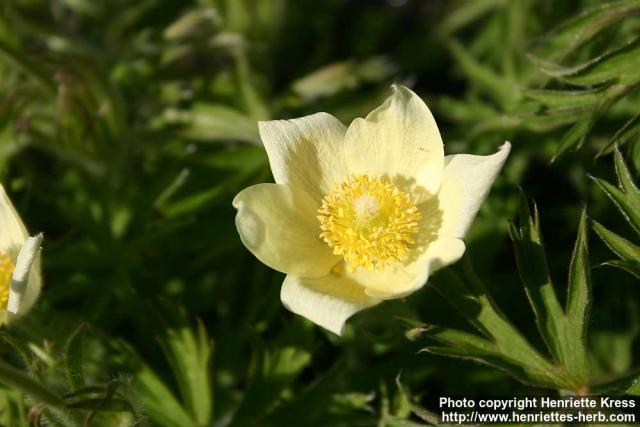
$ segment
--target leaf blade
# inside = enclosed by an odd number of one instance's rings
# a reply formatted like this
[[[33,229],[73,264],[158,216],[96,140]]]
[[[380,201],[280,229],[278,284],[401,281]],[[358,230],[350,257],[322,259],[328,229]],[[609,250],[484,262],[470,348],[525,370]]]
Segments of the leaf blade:
[[[566,307],[567,327],[568,333],[567,342],[570,348],[567,353],[571,358],[565,366],[578,378],[586,384],[589,378],[589,361],[586,342],[591,299],[591,283],[588,246],[588,218],[585,209],[581,217],[576,241],[569,268],[568,289]]]
[[[593,221],[593,229],[603,242],[618,256],[625,260],[632,260],[640,263],[640,248],[626,239],[609,230],[601,224],[596,221]]]
[[[636,232],[640,235],[640,201],[637,201],[632,198],[628,197],[624,193],[614,186],[606,181],[598,178],[592,178],[600,188],[614,203],[614,204],[622,214],[627,221]]]
[[[73,390],[79,389],[85,386],[84,370],[82,365],[83,345],[83,341],[84,333],[87,327],[85,324],[81,324],[71,335],[68,339],[65,346],[65,352],[66,368],[68,381]]]
[[[517,267],[529,301],[534,313],[539,331],[551,353],[556,360],[563,360],[562,348],[556,337],[563,335],[560,319],[564,317],[563,311],[558,299],[550,275],[546,255],[542,245],[537,208],[532,217],[529,211],[529,207],[524,196],[522,196],[519,211],[519,227],[511,223],[510,230],[511,239],[514,245]]]
[[[166,338],[162,341],[166,356],[172,367],[184,402],[194,420],[200,425],[206,425],[210,423],[213,413],[213,399],[211,391],[211,358],[213,351],[213,346],[202,323],[199,320],[195,333],[188,327],[168,330]]]

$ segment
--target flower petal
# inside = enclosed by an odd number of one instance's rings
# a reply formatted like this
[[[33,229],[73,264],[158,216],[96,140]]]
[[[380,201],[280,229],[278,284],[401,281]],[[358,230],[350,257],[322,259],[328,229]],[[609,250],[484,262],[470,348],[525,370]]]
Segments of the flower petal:
[[[437,192],[440,185],[444,162],[443,143],[436,123],[428,107],[413,91],[401,86],[393,86],[394,92],[382,105],[368,115],[366,119],[358,118],[351,123],[345,136],[345,154],[351,174],[368,174],[374,176],[388,176],[406,189],[418,194],[420,200],[424,200]]]
[[[462,240],[454,238],[443,238],[432,242],[426,247],[425,251],[414,260],[410,262],[391,267],[387,267],[382,271],[368,271],[364,269],[359,269],[346,275],[365,287],[365,293],[371,297],[382,299],[394,299],[404,297],[422,287],[427,281],[430,275],[438,270],[459,260],[465,252],[465,245]]]
[[[7,311],[9,315],[9,319],[16,315],[22,315],[28,312],[37,299],[40,293],[41,287],[40,257],[41,245],[43,238],[43,234],[39,234],[33,237],[29,237],[25,242],[18,255],[11,285],[7,307]]]
[[[439,239],[430,245],[422,256],[410,264],[386,269],[382,272],[359,269],[352,273],[345,271],[338,273],[332,273],[316,278],[303,278],[290,275],[286,277],[281,290],[281,300],[288,309],[339,335],[343,332],[345,322],[355,313],[389,299],[401,298],[418,289],[425,284],[430,274],[445,266],[457,261],[464,254],[465,246],[461,239]]]
[[[325,276],[317,278],[304,278],[288,275],[285,279],[281,291],[281,299],[286,308],[337,334],[342,335],[346,320],[357,312],[377,304],[382,300],[369,297],[364,291],[363,287],[346,277],[331,273]]]
[[[317,216],[318,201],[312,199],[308,194],[294,187],[276,184],[259,184],[241,191],[233,201],[233,205],[238,211],[236,218],[236,226],[243,243],[260,261],[278,271],[306,277],[317,277],[327,274],[339,259],[319,237],[321,231]]]
[[[0,187],[0,251],[8,252],[17,251],[28,237],[28,233],[24,224],[20,218],[1,184]]]
[[[463,238],[466,233],[504,163],[510,151],[511,146],[509,142],[505,142],[495,154],[487,156],[468,155],[466,154],[452,155],[445,157],[445,168],[441,188],[437,196],[423,204],[420,208],[424,216],[428,217],[437,211],[441,220],[439,236]]]
[[[301,188],[318,201],[332,190],[335,184],[343,181],[346,171],[342,154],[343,140],[346,128],[342,123],[328,113],[317,113],[307,116],[291,120],[280,120],[259,122],[259,132],[268,155],[271,169],[276,183],[292,185]]]

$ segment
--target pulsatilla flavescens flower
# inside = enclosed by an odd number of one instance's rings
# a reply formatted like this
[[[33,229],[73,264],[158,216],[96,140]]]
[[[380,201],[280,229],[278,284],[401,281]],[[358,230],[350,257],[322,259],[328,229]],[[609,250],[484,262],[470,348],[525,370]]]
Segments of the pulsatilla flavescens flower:
[[[394,93],[379,107],[364,118],[355,119],[348,128],[328,113],[319,113],[297,119],[260,122],[259,128],[276,184],[259,184],[241,191],[232,202],[238,210],[236,224],[243,244],[265,264],[287,274],[281,290],[281,300],[287,308],[340,335],[346,320],[356,312],[385,300],[403,297],[422,287],[431,273],[458,260],[465,252],[464,236],[510,151],[510,143],[505,143],[498,152],[490,156],[460,155],[444,156],[443,143],[432,114],[420,98],[406,87],[394,87]]]
[[[0,325],[8,322],[25,313],[32,307],[39,295],[42,283],[40,269],[40,246],[43,238],[42,234],[30,237],[25,227],[2,186],[0,184]]]

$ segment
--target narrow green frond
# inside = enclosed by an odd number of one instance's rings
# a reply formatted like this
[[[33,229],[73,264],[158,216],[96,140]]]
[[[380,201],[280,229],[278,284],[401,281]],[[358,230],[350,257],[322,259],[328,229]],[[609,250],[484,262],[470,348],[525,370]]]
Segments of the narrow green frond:
[[[585,209],[581,217],[574,249],[569,268],[568,288],[566,306],[566,344],[568,348],[567,354],[569,358],[565,366],[584,383],[588,383],[590,370],[587,349],[587,334],[591,302],[591,280],[588,244],[588,217]]]
[[[626,196],[634,200],[634,204],[640,205],[640,192],[625,162],[619,149],[617,147],[614,154],[615,170],[618,178],[620,189],[624,192]]]
[[[629,197],[619,189],[607,182],[601,179],[593,177],[592,178],[604,193],[613,201],[615,205],[622,214],[629,224],[633,227],[636,232],[640,234],[640,200],[637,200],[633,197]]]
[[[593,221],[593,229],[605,244],[617,255],[623,259],[634,261],[640,263],[640,248],[626,239],[612,232],[596,221]]]

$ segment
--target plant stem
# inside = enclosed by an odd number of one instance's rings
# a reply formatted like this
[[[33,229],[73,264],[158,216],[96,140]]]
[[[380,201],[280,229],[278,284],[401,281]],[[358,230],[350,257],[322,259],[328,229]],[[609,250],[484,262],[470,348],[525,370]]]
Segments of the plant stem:
[[[0,361],[0,382],[17,388],[29,395],[35,400],[50,407],[61,409],[66,409],[66,405],[61,398],[33,379],[22,371],[10,365]]]

